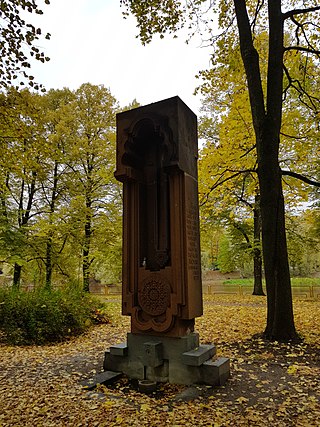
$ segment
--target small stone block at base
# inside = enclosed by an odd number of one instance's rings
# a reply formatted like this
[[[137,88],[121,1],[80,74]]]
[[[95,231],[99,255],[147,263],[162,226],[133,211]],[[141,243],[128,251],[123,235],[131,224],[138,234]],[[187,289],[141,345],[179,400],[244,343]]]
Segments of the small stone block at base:
[[[214,345],[200,345],[199,347],[193,350],[186,352],[182,354],[182,361],[185,365],[194,366],[199,366],[201,365],[215,355],[216,351],[216,349]]]
[[[161,365],[157,367],[146,367],[145,374],[145,378],[151,380],[158,382],[168,382],[169,376],[169,362],[168,360],[164,360],[162,365]]]
[[[109,384],[116,380],[122,376],[122,372],[105,371],[95,375],[94,379],[85,380],[81,382],[81,385],[87,389],[91,390],[95,388],[98,384]]]
[[[161,342],[145,342],[143,346],[144,348],[144,362],[145,366],[154,367],[155,367],[159,366],[163,364],[163,346]]]
[[[223,357],[219,357],[214,361],[210,360],[204,363],[201,368],[201,372],[202,382],[209,385],[224,385],[227,380],[230,376],[230,359]]]
[[[122,343],[118,344],[115,345],[111,346],[110,347],[110,354],[117,356],[126,356],[128,352],[128,347],[126,343]]]

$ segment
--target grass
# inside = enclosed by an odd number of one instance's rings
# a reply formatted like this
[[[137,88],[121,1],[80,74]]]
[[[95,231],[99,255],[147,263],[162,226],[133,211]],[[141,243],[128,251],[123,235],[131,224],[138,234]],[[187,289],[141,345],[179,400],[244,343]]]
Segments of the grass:
[[[294,278],[291,278],[291,284],[293,287],[314,286],[320,286],[320,278],[297,277],[296,277],[292,277]],[[243,279],[239,278],[240,279],[230,279],[223,281],[223,284],[250,286],[253,286],[253,278],[247,278]],[[265,282],[263,279],[263,284],[265,284]]]

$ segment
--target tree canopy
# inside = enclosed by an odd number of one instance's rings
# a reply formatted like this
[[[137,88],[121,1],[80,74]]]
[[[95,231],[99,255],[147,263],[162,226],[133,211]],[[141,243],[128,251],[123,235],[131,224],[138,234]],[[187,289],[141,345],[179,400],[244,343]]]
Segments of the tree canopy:
[[[14,285],[18,287],[21,282],[45,283],[49,289],[53,283],[83,279],[85,291],[89,289],[89,278],[118,281],[120,269],[121,233],[121,194],[118,183],[113,178],[115,155],[115,114],[118,109],[117,103],[108,88],[84,83],[80,88],[74,91],[67,89],[50,91],[42,96],[26,89],[20,92],[13,89],[1,95],[2,107],[0,138],[1,142],[0,185],[1,214],[0,219],[1,260],[6,269],[11,265],[14,270]]]
[[[316,30],[319,26],[320,14],[320,7],[315,0],[297,2],[284,0],[254,1],[236,0],[210,1],[202,0],[189,2],[185,4],[178,2],[153,0],[147,3],[140,0],[122,0],[121,2],[129,12],[137,17],[141,42],[148,43],[156,32],[162,37],[166,32],[174,32],[186,24],[192,29],[203,28],[210,31],[207,38],[213,47],[213,69],[222,65],[226,57],[233,57],[234,51],[238,49],[243,63],[249,98],[257,159],[257,171],[259,186],[263,252],[268,302],[267,324],[265,334],[267,338],[281,340],[297,339],[293,317],[292,300],[285,228],[285,212],[282,185],[282,174],[279,161],[280,139],[284,99],[295,92],[300,102],[317,116],[319,109],[319,98],[312,92],[313,88],[307,86],[305,77],[312,72],[308,61],[311,55],[317,65],[320,52],[319,45],[320,39]],[[287,57],[292,52],[299,56],[299,67],[302,71],[302,81],[286,65]],[[258,35],[265,31],[267,35],[267,49],[266,62],[261,61],[257,45]],[[210,36],[217,16],[220,35]],[[230,66],[237,66],[236,59]],[[227,75],[226,82],[230,83]]]
[[[35,82],[34,76],[29,71],[31,67],[30,58],[43,62],[50,60],[38,47],[38,43],[43,35],[41,29],[34,26],[29,20],[28,14],[43,14],[42,10],[38,5],[38,1],[34,0],[18,0],[1,0],[0,15],[1,20],[0,29],[0,48],[1,52],[0,67],[0,85],[3,87],[8,87],[14,84],[17,88],[25,85],[27,80],[29,86],[37,90],[43,88],[41,84]],[[48,33],[43,36],[49,40],[51,35]],[[42,0],[47,5],[51,4],[49,0]]]

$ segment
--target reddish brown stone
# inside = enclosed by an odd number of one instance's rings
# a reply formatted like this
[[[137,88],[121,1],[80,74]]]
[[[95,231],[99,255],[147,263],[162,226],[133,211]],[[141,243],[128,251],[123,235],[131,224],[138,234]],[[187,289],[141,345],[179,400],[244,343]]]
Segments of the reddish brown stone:
[[[183,336],[194,330],[194,317],[202,315],[202,303],[197,176],[197,124],[196,115],[177,97],[169,99],[121,113],[117,115],[117,168],[114,176],[123,183],[124,204],[123,209],[123,282],[122,313],[131,316],[131,329],[133,333],[175,336]]]

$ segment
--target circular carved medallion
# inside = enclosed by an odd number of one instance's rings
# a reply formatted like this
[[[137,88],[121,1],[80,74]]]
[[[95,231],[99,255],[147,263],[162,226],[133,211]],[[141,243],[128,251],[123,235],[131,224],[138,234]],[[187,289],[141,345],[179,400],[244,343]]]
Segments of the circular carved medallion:
[[[153,316],[157,316],[163,314],[170,305],[170,300],[171,288],[168,282],[162,278],[157,277],[145,280],[142,286],[138,296],[139,302],[140,307],[148,314]]]

